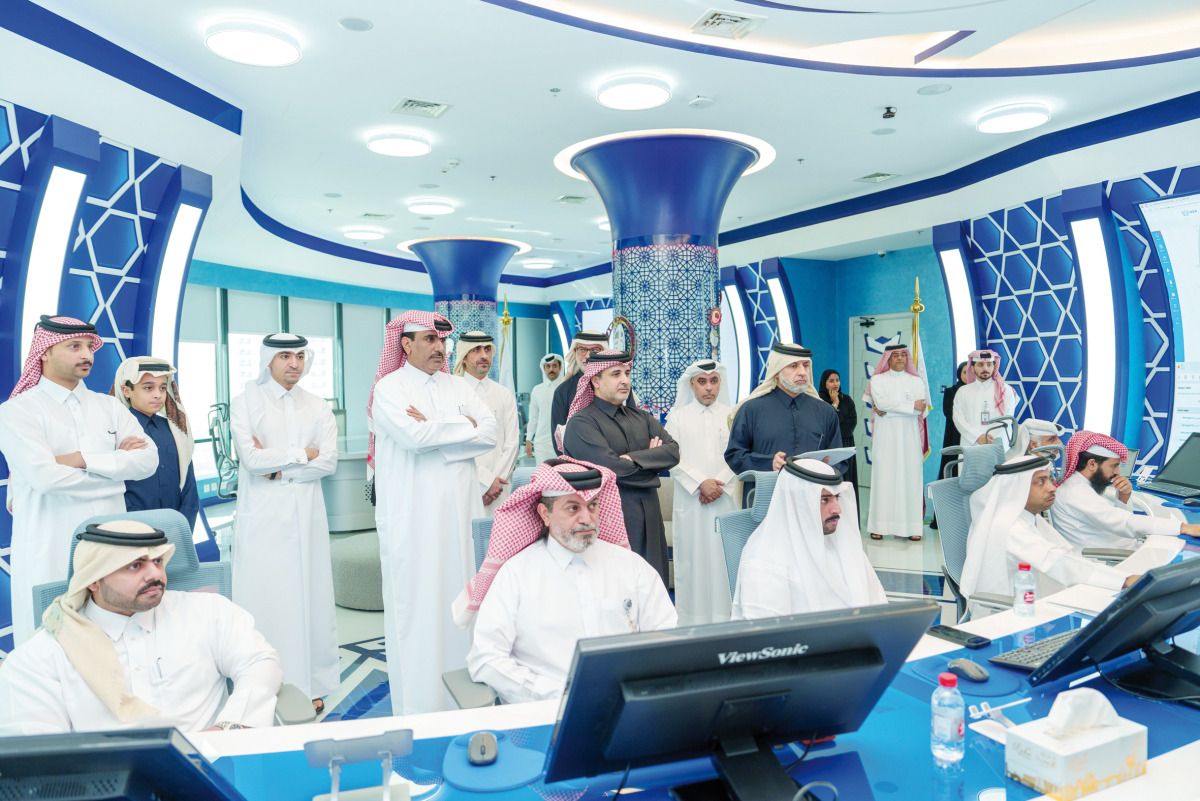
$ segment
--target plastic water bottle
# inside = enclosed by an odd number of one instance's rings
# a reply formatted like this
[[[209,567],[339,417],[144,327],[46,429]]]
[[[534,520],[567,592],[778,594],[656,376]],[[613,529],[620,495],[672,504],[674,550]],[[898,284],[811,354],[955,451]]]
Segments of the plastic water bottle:
[[[934,692],[931,699],[932,717],[931,740],[931,751],[938,764],[953,764],[962,760],[964,753],[964,704],[962,696],[957,687],[957,675],[950,673],[940,673],[939,678],[939,686]]]
[[[1013,610],[1015,615],[1022,617],[1032,617],[1035,612],[1035,579],[1028,563],[1020,563],[1017,575],[1014,580],[1013,601]]]

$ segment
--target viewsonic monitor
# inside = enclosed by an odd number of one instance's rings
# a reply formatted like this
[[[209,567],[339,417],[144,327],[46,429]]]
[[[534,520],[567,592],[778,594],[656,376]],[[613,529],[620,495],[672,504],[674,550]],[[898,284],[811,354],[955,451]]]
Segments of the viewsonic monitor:
[[[0,740],[0,798],[51,799],[58,801],[155,801],[245,801],[244,797],[174,728],[114,732],[62,734],[4,738]]]
[[[1195,629],[1200,623],[1200,557],[1148,570],[1132,587],[1121,593],[1085,628],[1029,676],[1030,685],[1036,685],[1065,677],[1083,670],[1095,670],[1104,662],[1142,649],[1147,658],[1141,667],[1120,677],[1117,686],[1166,701],[1200,695],[1200,657],[1169,642],[1170,638]]]
[[[581,640],[577,646],[545,764],[547,783],[710,755],[730,797],[744,801],[792,801],[797,789],[770,748],[775,745],[855,731],[862,724],[921,636],[940,612],[937,602],[925,600],[826,612]]]

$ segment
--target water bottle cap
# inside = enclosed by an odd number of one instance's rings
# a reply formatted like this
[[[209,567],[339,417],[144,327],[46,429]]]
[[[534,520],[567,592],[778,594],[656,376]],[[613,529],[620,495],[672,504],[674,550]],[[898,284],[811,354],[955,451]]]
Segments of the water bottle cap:
[[[1031,566],[1027,563],[1019,563],[1019,570],[1024,571],[1031,571]]]
[[[953,688],[957,687],[958,677],[952,673],[944,672],[939,674],[939,684],[943,687]]]

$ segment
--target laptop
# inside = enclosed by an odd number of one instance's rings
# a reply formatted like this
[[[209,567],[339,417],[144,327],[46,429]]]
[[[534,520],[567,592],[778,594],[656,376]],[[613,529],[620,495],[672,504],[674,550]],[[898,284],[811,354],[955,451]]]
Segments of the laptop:
[[[1132,477],[1139,453],[1139,449],[1128,449],[1128,453],[1126,461],[1119,464],[1119,473],[1127,478]]]
[[[1167,462],[1154,479],[1138,482],[1139,488],[1155,492],[1187,498],[1200,496],[1200,433],[1191,433],[1175,453]]]

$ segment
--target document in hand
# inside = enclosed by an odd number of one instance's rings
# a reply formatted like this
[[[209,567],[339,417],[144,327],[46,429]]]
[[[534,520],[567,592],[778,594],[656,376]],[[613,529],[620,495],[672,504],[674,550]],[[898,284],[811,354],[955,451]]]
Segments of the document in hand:
[[[845,447],[841,448],[811,451],[801,454],[796,458],[807,459],[814,459],[820,461],[825,461],[827,464],[835,466],[839,463],[854,458],[856,451],[855,447]]]
[[[1167,564],[1173,561],[1183,549],[1185,542],[1181,538],[1173,536],[1151,535],[1145,541],[1134,553],[1119,563],[1115,567],[1132,575],[1145,573],[1147,570]]]

